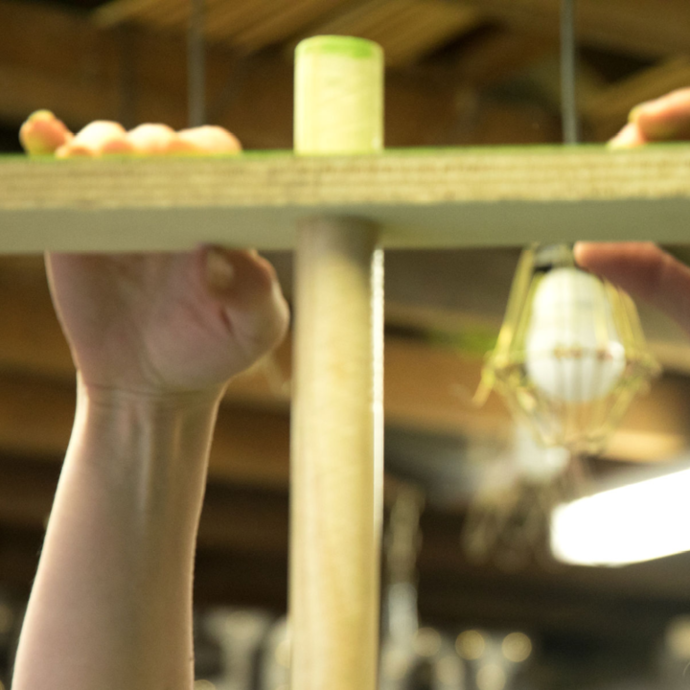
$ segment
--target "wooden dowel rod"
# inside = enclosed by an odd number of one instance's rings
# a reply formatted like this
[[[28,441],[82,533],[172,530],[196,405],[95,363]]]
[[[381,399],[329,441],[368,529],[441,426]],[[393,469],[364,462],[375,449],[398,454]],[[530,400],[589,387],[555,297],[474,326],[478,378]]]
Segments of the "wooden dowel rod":
[[[379,604],[379,561],[382,467],[376,410],[381,408],[381,356],[373,357],[383,333],[374,302],[381,299],[380,252],[375,251],[376,228],[352,219],[320,219],[305,223],[300,230],[296,269],[299,277],[296,303],[297,323],[295,401],[293,427],[290,602],[293,643],[292,687],[304,690],[373,690],[376,686]]]
[[[290,611],[293,647],[290,687],[301,690],[375,690],[377,682],[379,604],[379,565],[383,472],[382,438],[383,254],[377,247],[379,229],[369,221],[350,217],[315,217],[299,222],[297,239],[295,353],[292,431],[290,590]],[[382,84],[383,62],[380,47],[367,41],[337,37],[319,37],[303,42],[297,49],[295,143],[299,154],[372,153],[382,147]]]

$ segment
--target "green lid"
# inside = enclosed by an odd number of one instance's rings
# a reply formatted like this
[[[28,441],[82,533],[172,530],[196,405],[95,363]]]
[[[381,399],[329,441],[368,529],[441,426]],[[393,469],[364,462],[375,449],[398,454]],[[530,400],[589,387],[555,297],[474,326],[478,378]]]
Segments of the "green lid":
[[[295,55],[297,60],[303,55],[324,54],[338,54],[353,58],[370,59],[378,59],[382,54],[382,48],[376,43],[366,39],[356,37],[327,35],[325,36],[317,36],[305,39],[298,44]]]

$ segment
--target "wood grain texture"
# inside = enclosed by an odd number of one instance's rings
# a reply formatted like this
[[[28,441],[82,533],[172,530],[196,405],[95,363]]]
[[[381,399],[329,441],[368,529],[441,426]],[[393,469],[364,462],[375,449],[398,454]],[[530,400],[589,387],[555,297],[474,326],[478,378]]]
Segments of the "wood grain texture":
[[[659,3],[652,0],[581,0],[578,4],[578,32],[582,44],[653,57],[689,52],[690,44],[687,28],[690,23],[690,8],[684,0],[664,0],[663,11],[659,11]],[[469,8],[481,13],[482,17],[513,26],[528,34],[554,36],[558,34],[559,0],[446,0],[448,14]],[[110,26],[132,20],[154,27],[165,27],[183,33],[187,5],[181,0],[114,0],[99,10],[97,16],[101,24]],[[272,15],[286,11],[265,0],[236,0],[232,3],[209,0],[209,24],[214,27],[214,36],[241,47],[242,41],[236,42],[236,35],[255,25],[260,33],[261,27]],[[348,0],[337,2],[322,0],[319,5],[326,6],[318,13],[313,11],[314,0],[292,0],[291,6],[307,5],[310,12],[297,14],[302,21],[288,24],[295,33],[329,9],[335,13],[333,22],[364,5],[362,15],[376,21],[380,2],[359,3]],[[403,9],[409,4],[406,0],[399,3]],[[357,32],[357,24],[351,30]]]
[[[372,265],[376,238],[376,228],[360,221],[323,219],[305,224],[300,231],[297,271],[295,390],[292,433],[290,610],[293,640],[292,686],[306,690],[375,690],[378,649],[379,565],[383,460],[377,427],[382,424],[380,389],[376,382],[382,374],[381,356],[374,357],[377,341],[382,339],[382,323],[377,323],[372,303],[383,298],[374,282],[378,273]]]
[[[582,44],[653,57],[687,52],[690,45],[690,37],[686,29],[690,22],[690,5],[684,0],[664,0],[663,11],[659,11],[659,4],[651,0],[581,0],[577,4],[578,39]],[[560,0],[456,0],[459,4],[480,9],[484,14],[532,34],[557,35],[559,27]]]
[[[311,26],[305,36],[328,35],[358,36],[377,42],[384,50],[386,66],[399,67],[413,62],[451,39],[462,35],[477,27],[483,19],[479,11],[442,0],[370,0],[363,4],[351,4],[329,21]],[[292,41],[291,46],[297,45]]]
[[[96,119],[124,120],[127,127],[143,122],[164,122],[176,129],[187,126],[186,42],[184,34],[133,27],[117,31],[100,29],[90,17],[52,5],[0,0],[0,24],[3,28],[3,39],[0,43],[0,117],[7,126],[19,126],[28,114],[38,109],[50,109],[75,130]],[[387,74],[386,97],[386,135],[388,146],[406,146],[497,143],[541,143],[559,140],[560,132],[551,116],[539,106],[526,107],[513,101],[481,99],[463,118],[459,112],[456,94],[459,81],[455,76],[420,78],[398,69]],[[215,43],[207,49],[207,84],[209,121],[232,130],[246,148],[275,149],[292,147],[293,59],[279,51],[262,51],[261,55],[242,59],[236,51]],[[271,15],[270,22],[284,19],[286,13],[303,12],[308,25],[324,12],[328,15],[349,0],[292,0]],[[220,3],[229,11],[246,6],[247,2]],[[270,28],[263,19],[255,30]]]
[[[340,216],[333,212],[302,220],[297,224],[295,357],[291,441],[291,502],[289,612],[292,638],[290,686],[302,690],[375,690],[377,684],[381,537],[383,514],[383,253],[378,247],[378,226],[365,219]],[[379,45],[359,39],[326,36],[304,40],[296,49],[294,139],[297,156],[338,154],[347,160],[356,153],[378,154],[383,145],[383,55]]]
[[[204,242],[268,249],[294,248],[296,220],[327,214],[365,218],[380,224],[382,246],[415,248],[519,245],[536,241],[566,242],[576,240],[650,240],[678,244],[687,243],[690,214],[690,145],[655,146],[633,151],[609,151],[602,147],[469,149],[391,151],[383,155],[297,158],[287,153],[229,158],[43,161],[14,158],[0,159],[0,252],[36,252],[45,250],[118,251],[187,249]]]

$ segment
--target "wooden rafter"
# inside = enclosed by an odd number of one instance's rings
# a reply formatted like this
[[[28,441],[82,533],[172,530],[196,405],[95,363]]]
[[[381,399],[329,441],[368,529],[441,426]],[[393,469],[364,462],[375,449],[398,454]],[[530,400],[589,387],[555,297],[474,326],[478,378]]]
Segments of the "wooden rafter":
[[[653,0],[580,0],[577,4],[577,28],[578,40],[583,44],[641,56],[658,57],[690,51],[690,36],[686,28],[690,25],[690,6],[683,0],[666,0],[663,5],[663,11],[659,11],[659,4]],[[527,33],[556,36],[559,30],[560,0],[453,0],[463,5],[479,9],[485,14]]]
[[[0,25],[5,33],[0,45],[0,119],[18,125],[34,109],[49,108],[76,129],[95,119],[124,119],[129,127],[141,122],[165,122],[178,129],[187,125],[185,42],[181,36],[124,27],[118,30],[102,30],[82,15],[52,7],[0,0]],[[398,72],[387,76],[386,93],[386,145],[397,146],[557,141],[558,135],[554,122],[542,108],[481,101],[471,108],[469,123],[458,104],[456,87],[434,80]],[[232,130],[247,148],[289,148],[292,144],[292,63],[281,55],[239,59],[236,52],[213,45],[207,52],[207,87],[209,120]],[[27,36],[31,39],[31,50],[27,50]]]
[[[363,4],[356,4],[346,9],[329,21],[309,27],[308,33],[302,33],[301,38],[314,35],[347,35],[358,36],[375,41],[383,48],[387,67],[399,67],[410,64],[452,38],[457,38],[477,27],[483,20],[481,12],[442,0],[371,0]],[[294,49],[295,41],[290,43],[289,53]]]
[[[461,84],[470,84],[479,89],[493,86],[505,82],[545,56],[557,53],[558,43],[554,37],[546,36],[537,36],[505,26],[498,26],[474,38],[459,48],[454,59],[450,60],[450,73],[448,77]]]
[[[690,10],[684,0],[665,0],[662,12],[658,11],[658,4],[653,0],[581,0],[578,4],[578,33],[583,44],[644,56],[659,57],[690,51],[690,43],[686,27],[690,25]],[[221,37],[246,49],[256,49],[270,41],[285,40],[291,35],[299,35],[299,25],[318,24],[319,17],[331,15],[337,26],[350,11],[364,17],[369,13],[373,22],[382,3],[378,0],[362,4],[332,0],[327,3],[304,0],[294,3],[294,9],[289,12],[265,1],[225,3],[209,0],[209,33],[215,38]],[[471,8],[483,18],[497,20],[532,35],[555,36],[558,32],[559,0],[432,0],[438,5],[447,4],[449,16],[454,11]],[[186,18],[186,4],[181,0],[114,0],[99,11],[98,20],[109,25],[132,20],[155,26],[182,29]],[[277,30],[282,16],[286,31]],[[356,26],[351,26],[354,35],[358,35]],[[419,5],[424,4],[425,0],[415,0]],[[265,22],[269,30],[261,29]],[[249,33],[243,40],[243,32]]]

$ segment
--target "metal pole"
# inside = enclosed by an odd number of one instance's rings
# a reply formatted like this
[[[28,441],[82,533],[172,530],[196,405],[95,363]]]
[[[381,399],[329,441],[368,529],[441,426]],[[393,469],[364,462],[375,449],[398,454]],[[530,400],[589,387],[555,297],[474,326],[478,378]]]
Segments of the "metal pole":
[[[576,63],[577,57],[575,27],[575,0],[561,0],[561,106],[564,144],[579,144],[580,137],[576,95]]]
[[[205,85],[206,77],[204,29],[205,25],[205,0],[190,0],[190,9],[188,31],[188,48],[187,52],[188,64],[188,127],[200,126],[206,123],[206,100]]]

